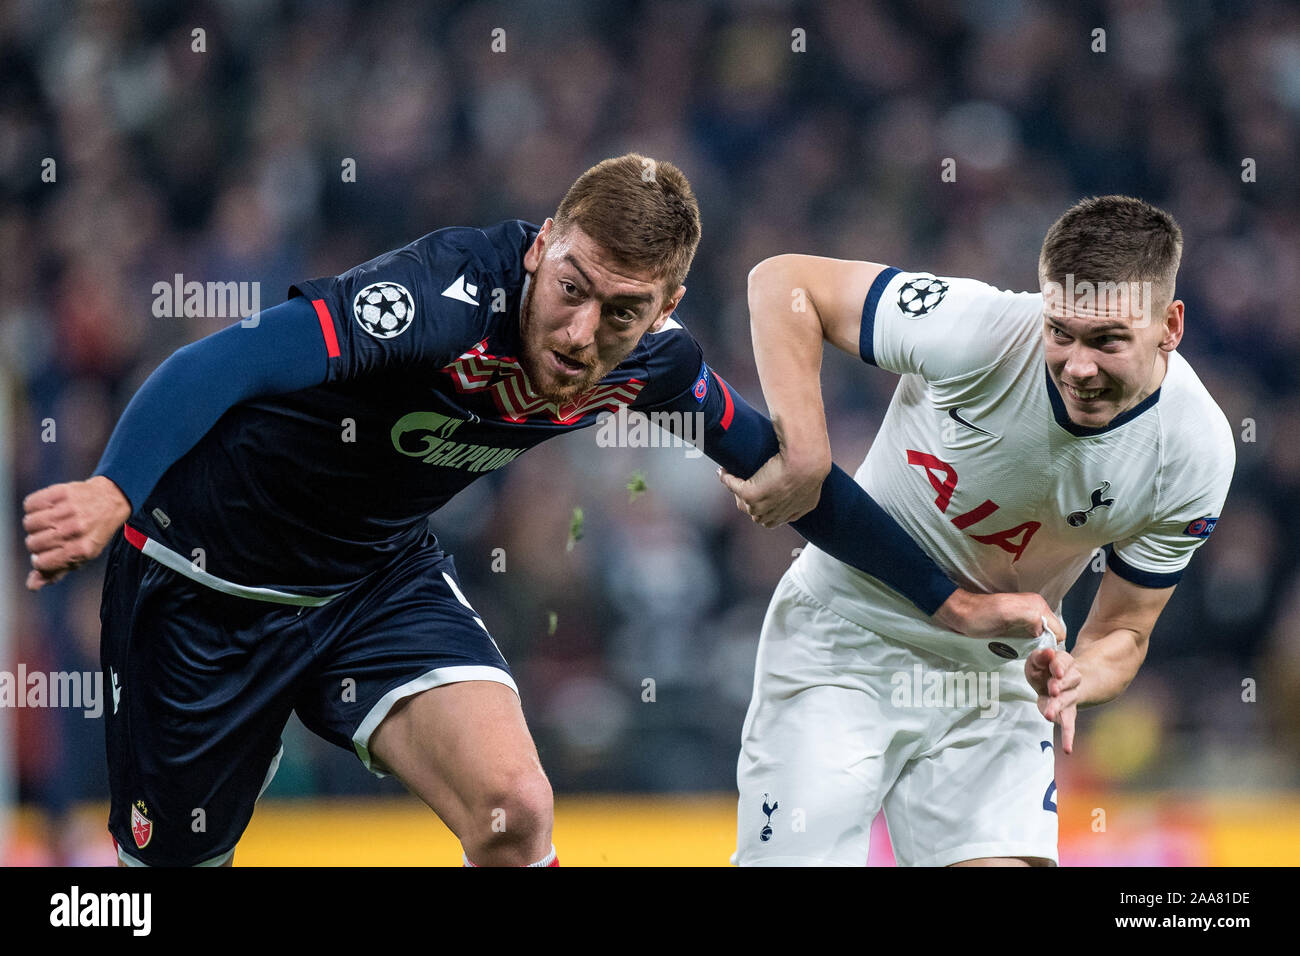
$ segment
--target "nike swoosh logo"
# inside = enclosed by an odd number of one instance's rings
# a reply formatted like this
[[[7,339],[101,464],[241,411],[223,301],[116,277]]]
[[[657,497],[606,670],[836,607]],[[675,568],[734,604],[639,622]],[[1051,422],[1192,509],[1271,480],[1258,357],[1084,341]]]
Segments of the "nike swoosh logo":
[[[957,408],[949,409],[949,415],[952,419],[966,427],[989,437],[1000,437],[973,424],[960,416]]]

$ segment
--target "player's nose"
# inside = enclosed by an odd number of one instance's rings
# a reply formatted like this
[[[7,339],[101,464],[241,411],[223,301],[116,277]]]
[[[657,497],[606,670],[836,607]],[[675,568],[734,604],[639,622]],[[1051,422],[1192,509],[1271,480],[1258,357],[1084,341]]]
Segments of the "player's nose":
[[[1098,367],[1088,348],[1076,345],[1069,353],[1063,370],[1065,378],[1073,384],[1084,384],[1090,382],[1097,375]]]
[[[594,299],[586,301],[571,312],[565,331],[570,342],[576,350],[585,348],[594,342],[601,317],[601,304]]]

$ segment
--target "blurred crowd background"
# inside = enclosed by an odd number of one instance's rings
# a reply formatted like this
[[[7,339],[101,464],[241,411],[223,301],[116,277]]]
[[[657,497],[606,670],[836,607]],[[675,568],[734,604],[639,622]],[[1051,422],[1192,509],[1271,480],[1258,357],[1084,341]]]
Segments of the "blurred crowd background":
[[[1187,306],[1186,354],[1239,435],[1237,475],[1222,520],[1159,621],[1145,666],[1125,698],[1082,716],[1078,755],[1060,768],[1062,794],[1071,786],[1187,790],[1300,789],[1300,569],[1292,524],[1300,481],[1300,13],[1293,2],[1019,2],[1015,0],[644,2],[381,3],[255,0],[73,2],[10,0],[0,7],[0,352],[13,395],[14,501],[43,485],[89,476],[126,401],[168,354],[231,320],[153,317],[156,281],[257,281],[269,306],[297,279],[334,274],[439,227],[547,217],[576,176],[599,159],[633,150],[679,165],[700,198],[704,235],[679,316],[701,341],[712,365],[761,408],[744,304],[746,272],[765,256],[792,251],[872,261],[1035,289],[1037,252],[1047,225],[1081,196],[1117,192],[1138,195],[1172,211],[1186,235],[1179,294]],[[546,444],[473,487],[431,520],[512,667],[556,793],[731,790],[760,624],[769,595],[801,540],[789,528],[767,533],[736,512],[708,462],[674,449],[599,449],[593,429]],[[31,670],[96,670],[103,559],[34,596],[20,589],[26,555],[15,533],[9,592],[17,656]],[[102,723],[65,709],[16,712],[20,798],[57,818],[77,801],[107,797]],[[892,375],[828,353],[823,378],[836,461],[851,472],[862,461],[896,382]],[[272,796],[402,792],[293,723]],[[1100,574],[1086,573],[1066,604],[1071,631],[1079,629]],[[565,550],[573,507],[584,508],[585,535]],[[649,489],[634,499],[626,484],[640,469]],[[940,181],[943,159],[956,159],[956,182]],[[41,441],[44,419],[57,422],[57,442]],[[55,182],[42,181],[44,158],[55,159]],[[355,159],[356,182],[343,182],[344,160]]]

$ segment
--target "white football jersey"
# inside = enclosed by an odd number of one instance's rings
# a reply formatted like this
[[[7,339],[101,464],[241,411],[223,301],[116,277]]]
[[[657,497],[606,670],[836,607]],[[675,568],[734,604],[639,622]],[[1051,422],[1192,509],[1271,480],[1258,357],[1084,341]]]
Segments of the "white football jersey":
[[[1215,525],[1235,466],[1234,438],[1227,420],[1186,361],[1173,351],[1160,389],[1102,429],[1086,429],[1071,422],[1047,370],[1041,333],[1044,309],[1042,294],[1001,291],[979,281],[886,269],[873,284],[864,303],[861,351],[864,360],[902,375],[875,442],[854,477],[958,584],[979,592],[1038,592],[1057,610],[1070,587],[1103,547],[1107,567],[1126,579],[1147,587],[1171,587]],[[989,667],[1026,654],[1033,642],[976,640],[941,629],[897,591],[808,545],[791,569],[800,586],[845,618],[878,633],[966,663]]]

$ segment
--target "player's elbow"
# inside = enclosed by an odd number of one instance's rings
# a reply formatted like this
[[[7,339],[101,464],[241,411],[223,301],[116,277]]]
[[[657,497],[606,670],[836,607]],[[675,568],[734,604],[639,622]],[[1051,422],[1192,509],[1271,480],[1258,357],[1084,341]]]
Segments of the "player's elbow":
[[[781,285],[788,289],[790,282],[800,280],[809,257],[804,255],[792,253],[784,253],[766,258],[755,265],[748,274],[747,286],[752,296],[755,292],[771,292],[774,285]]]
[[[790,258],[790,254],[780,254],[763,259],[750,269],[747,280],[747,287],[752,291],[774,269],[779,267],[781,262]]]
[[[762,300],[768,293],[771,283],[770,278],[776,261],[782,257],[778,256],[762,260],[751,269],[747,278],[747,296],[750,308],[751,324],[754,324],[763,312],[761,308]]]
[[[803,319],[820,323],[820,317],[814,305],[811,286],[813,278],[808,256],[787,253],[770,257],[761,261],[750,270],[747,281],[747,294],[752,328],[778,320],[785,324]]]

